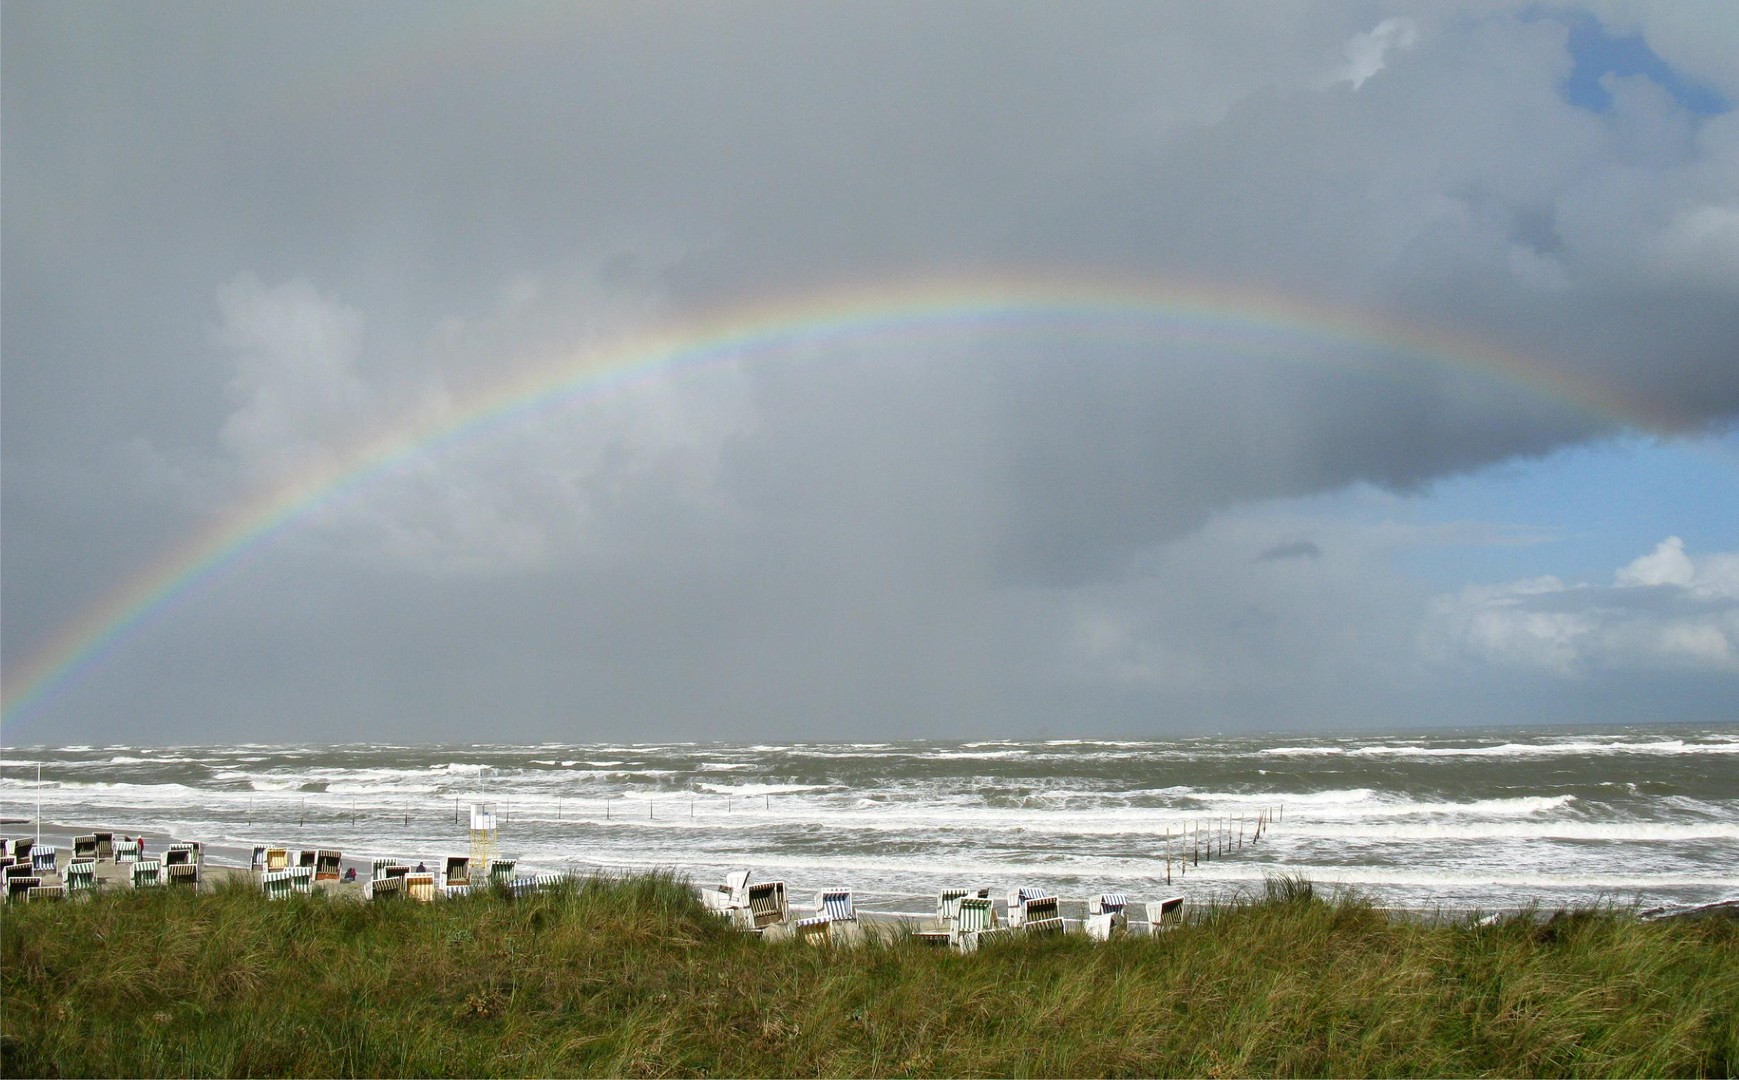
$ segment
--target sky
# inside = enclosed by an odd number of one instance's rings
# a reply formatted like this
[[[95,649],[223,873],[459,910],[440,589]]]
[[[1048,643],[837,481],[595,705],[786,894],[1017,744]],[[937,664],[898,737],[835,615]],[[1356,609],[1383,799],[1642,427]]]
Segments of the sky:
[[[1722,2],[1192,4],[63,4],[7,0],[0,21],[0,742],[798,740],[1089,736],[1739,720],[1739,11]]]

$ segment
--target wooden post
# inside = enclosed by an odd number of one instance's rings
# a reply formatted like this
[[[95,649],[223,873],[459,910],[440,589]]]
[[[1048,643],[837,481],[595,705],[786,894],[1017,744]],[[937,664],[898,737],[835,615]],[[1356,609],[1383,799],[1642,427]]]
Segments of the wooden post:
[[[605,806],[606,808],[606,820],[610,820],[610,799],[606,798]]]

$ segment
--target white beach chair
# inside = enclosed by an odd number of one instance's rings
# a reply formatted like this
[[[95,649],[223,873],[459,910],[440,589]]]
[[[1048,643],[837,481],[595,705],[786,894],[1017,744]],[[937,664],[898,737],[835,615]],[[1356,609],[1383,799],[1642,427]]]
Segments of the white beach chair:
[[[165,866],[192,865],[195,860],[193,847],[189,844],[182,843],[170,844],[166,849],[162,860]]]
[[[74,836],[72,858],[76,859],[83,858],[89,858],[94,859],[98,857],[98,851],[96,838],[94,834]]]
[[[65,881],[70,894],[95,893],[97,880],[95,873],[96,862],[94,857],[79,857],[74,859],[67,865]]]
[[[954,925],[950,933],[949,943],[958,950],[968,952],[975,950],[987,935],[995,935],[1005,929],[999,925],[994,901],[987,897],[968,896],[961,899],[957,905]]]
[[[164,868],[167,884],[197,888],[200,878],[200,866],[193,862],[186,862],[169,865]]]
[[[829,945],[832,940],[832,921],[825,915],[818,916],[798,920],[792,924],[794,937],[800,941],[815,945]]]
[[[375,877],[365,884],[365,898],[370,900],[391,899],[403,899],[406,894],[404,876]]]
[[[1095,940],[1106,941],[1126,933],[1128,924],[1126,913],[1128,902],[1127,895],[1120,893],[1105,893],[1089,900],[1087,917],[1083,925],[1086,935]]]
[[[1144,906],[1144,911],[1147,917],[1145,924],[1134,924],[1145,927],[1144,932],[1150,935],[1170,929],[1181,922],[1185,901],[1184,896],[1176,896],[1157,901],[1149,901]]]
[[[276,872],[289,869],[292,864],[290,850],[285,848],[267,848],[265,854],[264,870],[268,872]]]
[[[33,873],[58,873],[58,855],[57,848],[52,845],[39,845],[33,847],[30,852],[30,863]]]
[[[786,885],[781,881],[752,884],[747,889],[747,908],[750,926],[754,930],[759,931],[770,925],[785,922],[787,915]]]
[[[291,869],[265,870],[261,878],[261,887],[263,895],[268,899],[286,899],[293,895],[295,891]]]
[[[9,902],[27,900],[32,889],[41,887],[43,883],[41,877],[27,875],[9,876],[5,878],[6,897]]]
[[[32,902],[46,900],[64,900],[66,893],[64,886],[60,885],[38,885],[28,889],[25,895],[26,902]]]
[[[1021,929],[1028,935],[1059,934],[1065,932],[1065,924],[1060,914],[1058,897],[1053,896],[1030,897],[1024,901]]]
[[[97,831],[92,834],[96,841],[95,857],[99,859],[114,859],[116,854],[116,847],[112,832]]]
[[[134,888],[147,888],[159,886],[162,882],[161,871],[162,864],[157,859],[135,861],[132,865],[132,884]]]
[[[833,922],[855,922],[857,919],[851,891],[843,888],[817,892],[815,907],[817,916],[824,917]]]
[[[1030,887],[1021,887],[1008,892],[1006,925],[1011,928],[1017,928],[1023,925],[1026,917],[1026,904],[1032,899],[1047,895],[1041,889]]]
[[[454,856],[448,856],[445,860],[444,871],[441,882],[443,886],[449,888],[453,886],[470,884],[470,857]]]
[[[493,859],[488,862],[487,873],[487,879],[491,885],[506,886],[514,879],[515,859]]]
[[[250,860],[250,870],[257,873],[263,872],[266,868],[267,847],[255,845],[252,849]]]
[[[339,881],[341,876],[342,856],[341,851],[334,849],[318,849],[315,854],[313,880],[324,881]]]
[[[412,873],[405,876],[405,887],[408,898],[414,900],[424,902],[433,902],[437,897],[436,876],[431,873]]]

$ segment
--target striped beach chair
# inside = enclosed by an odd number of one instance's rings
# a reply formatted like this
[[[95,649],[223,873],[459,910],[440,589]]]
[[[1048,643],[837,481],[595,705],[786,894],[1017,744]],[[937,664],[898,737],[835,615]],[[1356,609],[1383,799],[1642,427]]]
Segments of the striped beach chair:
[[[1086,934],[1095,940],[1106,941],[1127,931],[1127,895],[1120,893],[1104,893],[1089,901],[1087,917],[1083,924]]]
[[[31,838],[20,838],[13,841],[11,852],[12,857],[19,862],[29,865],[31,851],[36,842]]]
[[[5,880],[6,897],[8,901],[20,901],[27,900],[30,890],[41,887],[43,883],[41,877],[27,875],[8,876]]]
[[[1147,918],[1145,924],[1145,932],[1149,934],[1156,934],[1170,929],[1181,922],[1185,903],[1184,896],[1176,896],[1156,901],[1149,901],[1144,906]]]
[[[262,894],[268,899],[286,899],[295,894],[292,869],[264,870],[261,879]]]
[[[191,844],[181,843],[175,843],[169,845],[165,850],[162,860],[166,867],[170,866],[193,865],[195,860],[194,849]]]
[[[1001,931],[994,902],[990,898],[969,896],[961,899],[956,907],[955,923],[951,931],[949,942],[956,949],[967,952],[974,951],[983,939]]]
[[[822,890],[816,895],[815,908],[817,915],[834,922],[853,922],[858,921],[850,889],[841,889]]]
[[[306,866],[289,867],[290,878],[294,892],[305,895],[311,895],[314,891],[314,872],[312,867]]]
[[[200,865],[191,861],[164,866],[167,884],[174,886],[181,886],[191,888],[197,888],[200,878]]]
[[[95,872],[96,862],[94,857],[76,857],[66,867],[65,883],[70,894],[94,894],[97,887],[97,880]]]
[[[261,874],[266,868],[266,855],[268,848],[262,845],[257,845],[252,847],[250,859],[250,871]]]
[[[1018,927],[1024,924],[1026,916],[1026,906],[1028,901],[1047,895],[1043,890],[1031,887],[1020,887],[1009,892],[1007,903],[1007,917],[1006,922],[1009,927]]]
[[[269,872],[279,872],[290,868],[292,864],[291,852],[286,848],[268,848],[265,853],[264,871]]]
[[[567,874],[557,873],[546,873],[527,877],[516,878],[508,884],[508,890],[512,896],[521,897],[535,893],[557,890],[569,880]]]
[[[517,860],[507,859],[490,859],[487,866],[487,879],[491,885],[504,887],[510,884],[514,879],[514,871]]]
[[[32,848],[30,852],[30,861],[33,872],[40,874],[47,873],[52,874],[58,872],[58,855],[57,848],[52,845],[40,845]]]
[[[97,831],[92,834],[96,841],[96,847],[95,858],[114,860],[116,853],[113,832]]]
[[[161,871],[163,866],[159,860],[150,859],[137,861],[132,864],[131,879],[134,889],[155,887],[162,884]]]
[[[330,849],[318,849],[315,853],[315,859],[313,869],[314,880],[323,881],[339,881],[341,874],[342,856],[340,850]]]
[[[1021,926],[1024,932],[1030,935],[1063,933],[1066,925],[1060,914],[1058,898],[1054,896],[1028,897],[1023,906],[1023,918]]]
[[[792,924],[794,937],[798,940],[813,945],[826,945],[832,942],[832,920],[823,914],[812,917],[798,920]]]
[[[781,881],[753,884],[748,887],[748,909],[754,930],[761,930],[770,925],[785,922],[787,915],[786,885]]]
[[[465,884],[446,886],[443,891],[444,898],[449,900],[462,898],[471,895],[473,891],[473,886],[469,883]]]
[[[752,871],[746,869],[729,872],[723,884],[702,886],[699,891],[703,906],[708,910],[728,918],[735,918],[733,913],[747,908],[747,884]]]
[[[445,860],[445,864],[441,884],[449,888],[456,885],[470,885],[470,857],[454,856],[448,856]]]
[[[377,857],[372,859],[371,866],[371,880],[380,880],[386,876],[384,872],[388,866],[398,865],[394,859]]]
[[[25,895],[27,902],[46,900],[64,900],[66,893],[64,886],[60,885],[38,885],[28,889]]]
[[[90,858],[94,859],[98,857],[97,842],[94,834],[80,835],[73,838],[73,847],[72,858],[76,859],[83,858]]]
[[[405,880],[403,876],[371,878],[365,886],[365,895],[368,900],[403,899],[406,895]]]
[[[437,890],[435,874],[430,873],[412,873],[405,876],[405,884],[406,894],[409,899],[424,902],[433,902],[437,897]]]

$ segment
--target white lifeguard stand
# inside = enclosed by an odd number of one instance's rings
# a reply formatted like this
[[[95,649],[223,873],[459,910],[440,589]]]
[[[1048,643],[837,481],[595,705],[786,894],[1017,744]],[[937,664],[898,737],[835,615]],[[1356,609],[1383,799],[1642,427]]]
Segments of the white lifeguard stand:
[[[498,856],[498,827],[494,804],[479,801],[471,803],[470,820],[470,865],[485,873],[491,861]]]

